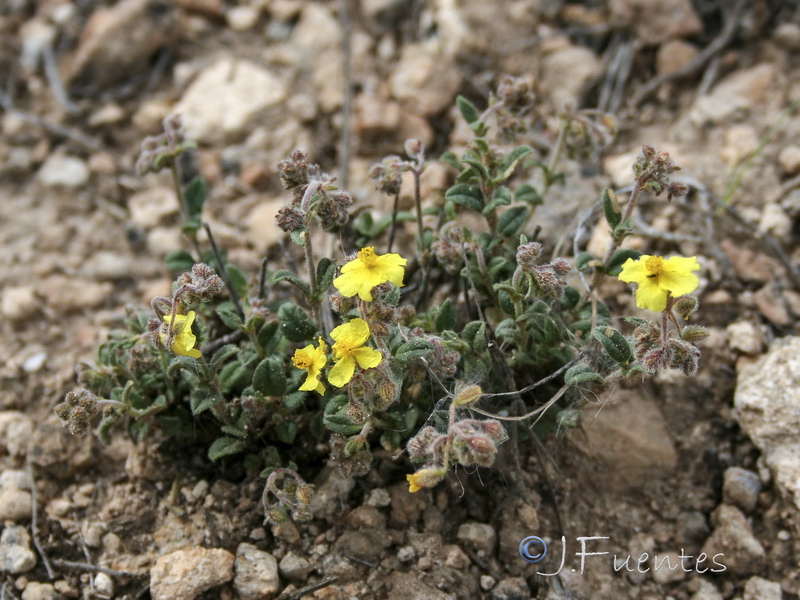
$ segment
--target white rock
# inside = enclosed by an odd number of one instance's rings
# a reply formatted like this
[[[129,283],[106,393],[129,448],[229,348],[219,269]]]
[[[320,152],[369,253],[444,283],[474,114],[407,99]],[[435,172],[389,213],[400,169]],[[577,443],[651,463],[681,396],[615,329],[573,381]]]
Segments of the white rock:
[[[779,203],[769,202],[764,205],[758,228],[759,233],[768,233],[779,238],[787,238],[791,235],[793,226],[792,220],[786,213]]]
[[[35,291],[32,286],[22,286],[20,287],[7,287],[3,292],[2,302],[0,305],[0,309],[5,317],[12,321],[21,321],[32,317],[39,309],[39,302],[36,297]]]
[[[728,345],[730,349],[747,354],[756,354],[760,352],[762,347],[762,337],[760,332],[756,326],[749,321],[740,321],[730,324],[726,329],[728,336]]]
[[[31,490],[31,480],[27,471],[18,469],[7,469],[0,473],[0,488],[4,489]]]
[[[739,111],[747,111],[761,103],[764,99],[775,76],[775,65],[768,63],[761,63],[753,67],[737,71],[724,78],[712,89],[711,93],[698,98],[690,112],[689,119],[695,125],[718,124],[724,121]]]
[[[85,274],[95,279],[103,280],[124,278],[134,276],[132,257],[116,252],[107,250],[102,250],[91,255],[89,259],[85,262],[83,270]]]
[[[757,131],[752,125],[744,124],[732,125],[726,132],[723,147],[719,153],[729,167],[734,167],[747,157],[757,150],[759,146],[759,136]]]
[[[203,70],[186,91],[174,111],[182,116],[187,136],[204,143],[214,143],[242,135],[265,112],[275,108],[287,98],[287,87],[284,81],[271,72],[248,60],[238,60],[228,57],[222,57]]]
[[[800,146],[794,145],[788,145],[781,150],[778,157],[778,160],[784,172],[788,175],[794,175],[800,172]]]
[[[423,116],[429,117],[440,113],[452,104],[461,81],[461,75],[450,60],[442,60],[442,48],[437,40],[431,39],[426,42],[406,45],[402,51],[402,55],[389,79],[392,95],[405,108],[411,112]]]
[[[234,585],[239,595],[242,600],[268,600],[274,597],[280,588],[280,583],[277,560],[269,553],[258,549],[254,545],[247,543],[242,543],[238,546],[235,564],[235,570]]]
[[[23,413],[15,411],[5,411],[0,413],[0,448],[5,448],[9,455],[13,457],[24,456],[27,451],[29,442],[34,430],[34,424],[32,419]]]
[[[155,600],[192,600],[205,591],[229,581],[233,578],[234,556],[224,549],[208,549],[200,547],[194,547],[190,549],[176,551],[159,558],[150,570],[151,597]]]
[[[656,66],[657,74],[661,76],[681,70],[694,60],[699,53],[698,48],[693,44],[684,40],[678,39],[672,39],[666,41],[659,47],[656,58]]]
[[[780,583],[771,581],[757,576],[753,576],[745,583],[744,590],[744,600],[782,600],[782,592]]]
[[[722,503],[712,514],[712,521],[715,527],[712,533],[703,546],[702,550],[709,557],[703,567],[719,571],[720,567],[713,563],[718,563],[724,565],[727,571],[734,574],[744,574],[757,571],[762,564],[766,556],[764,548],[753,534],[750,526],[745,517],[738,508]]]
[[[23,573],[32,569],[37,565],[37,559],[36,555],[31,549],[31,538],[26,528],[21,526],[9,526],[4,528],[0,537],[0,572],[7,573],[13,575]]]
[[[692,595],[691,600],[724,600],[722,595],[713,583],[701,578],[697,578],[698,586],[698,590]]]
[[[0,520],[19,521],[31,519],[32,513],[32,508],[31,504],[32,498],[30,491],[19,489],[0,489]]]
[[[308,576],[314,569],[313,564],[306,558],[290,551],[280,560],[279,567],[280,574],[288,580],[300,582],[305,581]]]
[[[21,596],[22,600],[63,600],[63,596],[58,592],[53,584],[36,582],[29,582],[26,586]]]
[[[22,365],[23,371],[27,373],[33,373],[40,370],[45,365],[47,358],[47,353],[43,351],[38,351],[25,359]]]
[[[734,398],[735,415],[742,428],[761,451],[777,488],[800,509],[800,430],[800,337],[787,337],[776,341],[771,349],[757,362],[742,367],[739,372]]]
[[[226,14],[226,20],[230,28],[236,31],[245,31],[253,28],[257,23],[260,16],[259,10],[254,7],[245,5],[231,8]]]
[[[174,189],[169,187],[155,187],[135,194],[129,198],[128,203],[131,221],[142,228],[150,228],[163,223],[168,218],[178,213],[180,208]]]
[[[773,33],[774,40],[783,47],[789,50],[800,50],[800,24],[788,22],[780,24],[776,27]]]
[[[260,202],[256,204],[244,220],[247,239],[259,252],[267,249],[288,235],[276,226],[275,217],[279,209],[287,202],[283,199],[273,199]]]
[[[112,290],[111,284],[79,279],[62,275],[52,275],[41,282],[40,290],[49,305],[60,314],[78,311],[89,308],[95,308],[105,301],[109,296]]]
[[[101,572],[96,574],[94,580],[94,586],[96,591],[100,594],[110,598],[114,596],[114,588],[115,588],[113,579],[106,573]]]
[[[580,46],[569,46],[545,56],[542,62],[542,83],[555,109],[561,109],[565,103],[575,103],[588,83],[600,73],[602,66],[600,59],[590,49]]]
[[[467,543],[486,556],[491,556],[495,549],[497,538],[497,534],[495,530],[491,525],[483,523],[476,523],[468,522],[459,526],[456,537],[461,541]]]
[[[663,585],[684,580],[687,574],[678,553],[673,551],[663,553],[655,553],[652,559],[652,566],[651,575],[654,581],[659,585]]]
[[[37,178],[41,184],[47,187],[60,187],[74,189],[83,187],[89,181],[89,169],[85,161],[77,157],[59,153],[54,153],[49,156],[39,170],[37,174]]]
[[[694,9],[691,0],[610,0],[609,5],[613,17],[629,22],[634,28],[639,38],[644,44],[655,45],[671,38],[687,37],[702,32],[703,28],[702,22]]]

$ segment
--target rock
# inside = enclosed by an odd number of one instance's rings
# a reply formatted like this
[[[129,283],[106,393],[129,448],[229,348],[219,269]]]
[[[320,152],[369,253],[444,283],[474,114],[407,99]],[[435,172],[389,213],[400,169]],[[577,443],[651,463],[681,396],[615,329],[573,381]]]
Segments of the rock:
[[[659,44],[671,38],[687,37],[703,32],[703,25],[690,0],[610,0],[609,7],[611,11],[612,19],[619,20],[632,25],[641,41],[646,45],[654,45]]]
[[[33,373],[38,371],[46,364],[47,358],[47,353],[43,351],[38,351],[25,358],[22,364],[22,370],[27,373]]]
[[[743,281],[750,282],[766,283],[774,280],[775,271],[780,268],[774,260],[762,252],[757,252],[748,247],[727,238],[720,241],[720,247],[730,259],[736,273]]]
[[[448,567],[462,571],[468,568],[471,563],[469,556],[458,546],[454,544],[448,544],[443,547],[444,564]]]
[[[740,508],[746,512],[752,511],[758,503],[758,496],[761,492],[761,481],[756,474],[740,467],[731,467],[725,470],[723,477],[722,490],[722,501],[728,504],[732,504]]]
[[[722,565],[731,572],[738,575],[750,573],[759,569],[766,556],[764,549],[760,543],[754,536],[744,515],[737,507],[721,504],[712,515],[712,522],[715,528],[703,546],[702,551],[709,557],[704,566],[715,572],[722,572]]]
[[[53,584],[34,582],[29,582],[26,586],[21,596],[22,600],[64,600],[64,596],[60,595]]]
[[[341,507],[346,504],[346,500],[355,485],[355,480],[351,477],[346,478],[342,477],[338,469],[331,467],[325,467],[315,481],[315,489],[309,507],[315,518],[330,519],[339,519],[341,515]]]
[[[374,507],[366,506],[359,506],[354,509],[347,515],[346,520],[351,527],[358,529],[381,529],[385,528],[386,522],[386,518],[381,511]]]
[[[147,68],[153,56],[174,38],[175,21],[171,3],[164,0],[121,0],[112,7],[95,9],[82,31],[77,50],[65,69],[65,82],[72,88],[77,87],[86,92],[129,80],[134,74]]]
[[[0,536],[0,571],[12,575],[23,573],[33,569],[37,563],[37,557],[31,548],[31,538],[26,528],[21,526],[6,526],[3,530]]]
[[[773,40],[785,49],[795,51],[800,50],[800,26],[796,23],[786,22],[778,25],[773,32]]]
[[[244,219],[244,224],[246,228],[246,239],[259,251],[265,251],[272,246],[280,242],[287,234],[276,225],[275,218],[278,212],[286,203],[286,199],[276,198],[258,202]]]
[[[90,127],[97,127],[119,123],[121,121],[126,117],[126,111],[118,104],[113,102],[104,105],[92,113],[88,120]]]
[[[0,521],[17,521],[28,520],[32,517],[31,493],[25,490],[15,489],[0,489]]]
[[[386,600],[452,600],[451,596],[441,591],[427,585],[420,580],[413,572],[405,573],[398,571],[394,571],[386,580],[386,584],[389,591],[386,596]]]
[[[229,581],[233,578],[234,556],[226,550],[196,547],[186,550],[179,550],[160,557],[150,570],[150,594],[154,600],[192,600],[205,591]]]
[[[657,553],[653,556],[651,574],[653,581],[660,585],[666,585],[684,580],[688,576],[678,552],[671,551],[664,553]]]
[[[142,228],[150,228],[164,224],[171,217],[180,211],[179,203],[173,188],[164,186],[151,188],[133,195],[128,199],[128,205],[131,221]]]
[[[584,411],[583,420],[587,425],[579,434],[574,434],[574,439],[579,447],[583,447],[593,463],[601,460],[605,482],[614,489],[621,490],[635,487],[652,485],[653,479],[667,477],[677,466],[677,454],[672,440],[667,431],[665,422],[660,410],[653,400],[633,390],[616,389],[610,398],[601,401],[603,407],[590,406]]]
[[[94,279],[106,280],[113,279],[129,278],[134,276],[134,267],[132,258],[127,255],[108,250],[102,250],[92,254],[84,264],[83,269],[84,273]]]
[[[787,239],[792,235],[793,224],[792,220],[786,213],[779,203],[775,202],[768,202],[763,206],[761,218],[758,227],[759,233],[768,233],[780,239]]]
[[[387,507],[391,502],[391,497],[388,491],[384,488],[377,488],[370,491],[365,501],[365,505],[376,507]]]
[[[521,577],[514,577],[501,580],[489,595],[489,600],[529,600],[532,598],[530,589],[525,580]]]
[[[237,60],[226,56],[218,59],[202,71],[188,88],[175,108],[175,112],[181,115],[187,136],[200,142],[214,144],[243,135],[255,121],[263,118],[268,111],[277,109],[287,97],[287,87],[285,82],[271,72],[248,60]]]
[[[300,55],[295,59],[308,69],[311,82],[316,90],[316,101],[324,111],[331,112],[338,109],[343,102],[344,79],[341,52],[341,33],[337,18],[330,8],[320,3],[303,3],[300,16],[291,33],[290,47]],[[354,50],[353,57],[357,56]]]
[[[721,157],[729,167],[734,167],[754,152],[758,150],[759,144],[759,135],[755,128],[751,125],[745,124],[737,124],[728,128],[725,134],[724,145],[720,152]]]
[[[53,44],[57,36],[57,30],[52,24],[38,18],[34,18],[25,22],[20,29],[21,48],[19,57],[20,65],[26,73],[35,74],[43,60],[45,49]]]
[[[762,346],[762,336],[759,330],[754,324],[749,321],[741,321],[730,324],[726,329],[728,337],[728,347],[733,350],[752,355],[760,353]]]
[[[390,544],[391,540],[385,534],[381,535],[372,532],[350,531],[346,531],[336,540],[335,547],[336,551],[344,555],[352,556],[358,559],[369,562],[375,562],[382,549]]]
[[[7,469],[0,473],[0,489],[30,490],[32,485],[30,477],[27,471],[16,469]]]
[[[52,275],[42,281],[39,290],[45,298],[47,303],[58,314],[65,314],[98,307],[108,299],[113,289],[111,284],[106,282],[101,283],[60,275]]]
[[[488,591],[492,589],[496,584],[496,579],[489,575],[481,575],[480,580],[480,586],[482,591]]]
[[[26,454],[30,438],[34,430],[34,423],[32,419],[23,413],[15,411],[4,411],[0,413],[0,449],[5,448],[9,455],[13,457],[20,457]]]
[[[791,176],[800,172],[800,146],[794,145],[789,145],[781,149],[778,156],[778,161],[785,174]]]
[[[753,576],[745,583],[744,590],[744,600],[782,600],[782,592],[780,583],[771,581],[757,576]]]
[[[762,453],[777,488],[800,510],[800,444],[798,436],[800,432],[800,337],[787,337],[776,341],[770,351],[759,360],[742,368],[739,374],[734,397],[735,416],[743,429]]]
[[[656,57],[656,68],[658,76],[663,76],[681,70],[694,60],[699,53],[698,48],[693,44],[680,39],[672,39],[666,41],[659,46]]]
[[[310,573],[315,569],[309,560],[290,551],[280,560],[279,569],[281,575],[290,581],[301,582],[305,581]]]
[[[703,126],[707,124],[718,124],[726,120],[738,111],[748,111],[762,102],[775,75],[775,65],[768,63],[762,63],[750,68],[739,70],[724,78],[714,87],[710,93],[697,98],[689,116],[691,122],[697,126]]]
[[[76,189],[85,186],[89,179],[89,169],[85,161],[77,157],[57,152],[48,157],[37,173],[37,178],[40,183],[47,187],[56,188],[60,187],[65,188]]]
[[[391,75],[389,83],[393,97],[406,109],[415,114],[426,117],[432,117],[442,112],[452,104],[461,82],[460,72],[451,61],[443,59],[440,46],[436,39],[431,39],[425,42],[409,44],[403,47],[402,54]]]
[[[698,546],[707,538],[710,533],[710,529],[705,514],[698,511],[683,511],[678,517],[676,521],[676,528],[679,535],[679,541],[683,544]]]
[[[591,49],[580,46],[569,46],[546,55],[542,61],[542,70],[541,74],[542,84],[552,104],[556,109],[561,110],[566,103],[576,104],[588,83],[602,71],[602,63]],[[565,77],[566,72],[569,76]]]
[[[691,600],[724,600],[722,595],[714,584],[702,578],[698,578],[698,590],[692,595]]]
[[[488,557],[492,555],[496,546],[497,536],[496,532],[491,525],[482,523],[463,523],[459,528],[456,537],[461,541],[467,543],[475,549],[479,554]]]
[[[280,588],[280,583],[277,560],[269,553],[258,549],[254,545],[247,543],[240,543],[237,549],[235,568],[234,586],[242,600],[268,600],[276,596]]]
[[[94,584],[95,589],[99,594],[109,598],[114,597],[114,581],[108,574],[100,572],[95,575]]]
[[[30,318],[38,312],[40,308],[40,303],[32,286],[22,286],[18,287],[6,287],[3,292],[0,310],[5,317],[11,321],[23,321]]]
[[[233,7],[227,11],[225,16],[229,27],[236,31],[245,31],[253,28],[257,23],[260,17],[260,12],[256,6],[241,5]]]

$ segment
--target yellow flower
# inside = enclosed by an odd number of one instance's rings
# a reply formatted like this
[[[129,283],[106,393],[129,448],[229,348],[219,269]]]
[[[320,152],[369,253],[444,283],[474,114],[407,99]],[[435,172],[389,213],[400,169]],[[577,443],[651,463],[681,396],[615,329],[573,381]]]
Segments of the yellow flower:
[[[399,287],[403,287],[404,267],[408,261],[397,254],[376,255],[373,247],[366,247],[359,251],[357,258],[349,262],[342,267],[340,276],[333,280],[333,284],[344,297],[351,297],[357,294],[363,301],[373,301],[371,292],[372,288],[383,283],[390,282]]]
[[[348,383],[353,376],[356,364],[363,369],[373,368],[380,364],[383,357],[381,353],[375,349],[363,346],[370,334],[369,325],[362,319],[356,318],[337,327],[331,333],[332,338],[336,343],[332,346],[333,357],[336,363],[328,375],[328,382],[337,387],[342,387]]]
[[[322,370],[327,363],[327,345],[323,339],[319,336],[319,345],[316,349],[312,344],[308,344],[305,348],[296,350],[292,359],[295,367],[308,371],[307,379],[299,389],[302,391],[316,391],[320,394],[324,394],[326,388],[319,379]]]
[[[171,350],[178,355],[200,358],[202,353],[194,347],[196,343],[196,337],[192,332],[191,327],[196,315],[195,311],[189,311],[187,315],[175,314],[174,322],[171,314],[162,316],[166,324],[171,326],[172,341]],[[162,343],[166,344],[169,336],[163,331],[160,335]]]
[[[415,493],[424,488],[428,488],[436,486],[442,480],[448,471],[442,468],[423,468],[413,474],[406,475],[409,486],[409,493]]]
[[[637,283],[636,302],[639,307],[656,312],[666,310],[668,296],[675,298],[691,293],[698,287],[698,277],[691,272],[700,268],[696,257],[687,258],[678,256],[666,259],[660,256],[643,255],[637,260],[629,259],[623,264],[619,279],[627,283]]]

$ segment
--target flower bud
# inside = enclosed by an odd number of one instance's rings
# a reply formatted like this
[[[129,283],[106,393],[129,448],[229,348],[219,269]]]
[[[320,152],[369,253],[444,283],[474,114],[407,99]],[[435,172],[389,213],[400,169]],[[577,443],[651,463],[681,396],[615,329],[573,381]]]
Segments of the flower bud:
[[[459,383],[456,388],[454,402],[456,406],[467,406],[479,400],[483,394],[482,390],[478,385],[472,384],[465,384]]]
[[[697,310],[699,303],[698,299],[693,296],[686,295],[677,299],[673,307],[678,314],[685,320],[686,320]]]
[[[441,467],[427,467],[406,476],[409,483],[409,492],[414,493],[424,488],[430,488],[435,486],[444,478],[448,470]]]

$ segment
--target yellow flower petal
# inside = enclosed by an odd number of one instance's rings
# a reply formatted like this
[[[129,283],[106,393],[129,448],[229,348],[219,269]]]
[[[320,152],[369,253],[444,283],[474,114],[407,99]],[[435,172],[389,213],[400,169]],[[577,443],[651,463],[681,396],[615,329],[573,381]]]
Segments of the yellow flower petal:
[[[305,381],[298,389],[302,391],[316,391],[323,395],[325,391],[325,386],[319,379],[322,370],[327,363],[327,344],[320,336],[318,339],[319,347],[315,348],[312,343],[303,348],[295,351],[292,360],[295,367],[308,371],[308,375]]]
[[[366,342],[370,335],[370,331],[367,322],[360,318],[356,318],[335,328],[331,333],[331,338],[335,341],[345,343],[352,346],[361,346]]]
[[[636,304],[641,308],[655,312],[659,312],[666,309],[668,292],[663,290],[655,283],[646,280],[640,283],[636,291]]]
[[[359,367],[365,369],[377,367],[381,362],[383,357],[382,353],[372,348],[366,347],[361,347],[353,350],[353,356]]]
[[[328,374],[328,380],[330,384],[338,387],[342,387],[348,383],[352,378],[354,374],[356,363],[355,359],[349,356],[345,356],[336,363]]]
[[[171,350],[178,355],[200,358],[202,355],[200,351],[194,347],[196,343],[196,337],[192,332],[191,327],[196,315],[195,311],[190,311],[186,315],[176,314],[173,321],[172,314],[162,316],[163,320],[170,326],[173,340],[171,346]],[[162,332],[161,337],[162,342],[166,342],[168,336]]]
[[[622,270],[618,277],[621,281],[628,283],[638,283],[647,277],[648,273],[644,262],[651,257],[647,255],[642,255],[637,261],[629,257],[622,266]]]
[[[623,265],[618,278],[624,282],[637,284],[636,302],[639,307],[656,312],[666,310],[668,296],[676,298],[692,292],[697,288],[699,281],[696,275],[691,272],[701,268],[695,256],[689,258],[677,256],[667,259],[659,256],[642,255],[638,260],[628,259]]]
[[[373,301],[371,291],[374,287],[390,281],[399,287],[403,285],[404,267],[407,260],[396,254],[376,255],[373,247],[367,247],[361,250],[356,258],[343,266],[341,270],[341,275],[333,280],[333,284],[342,295],[349,297],[357,295],[364,301]]]
[[[660,287],[670,291],[673,297],[679,297],[693,292],[699,286],[699,278],[690,271],[699,270],[700,267],[696,257],[687,258],[675,256],[665,261],[663,265],[658,278]]]

